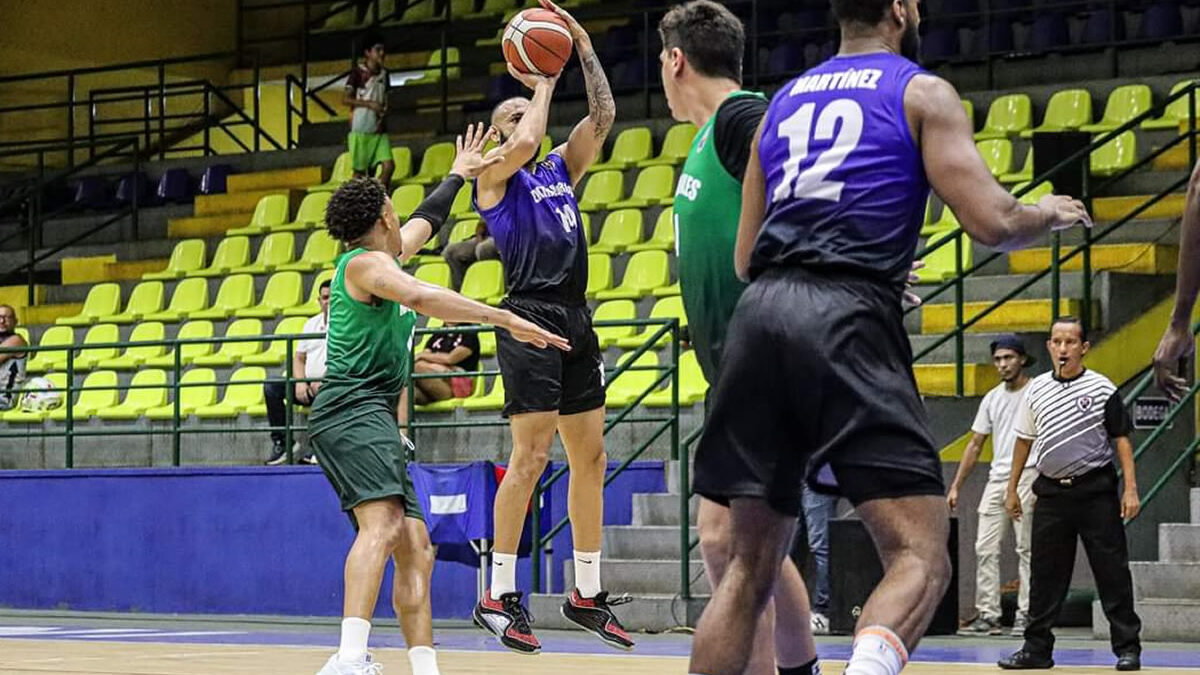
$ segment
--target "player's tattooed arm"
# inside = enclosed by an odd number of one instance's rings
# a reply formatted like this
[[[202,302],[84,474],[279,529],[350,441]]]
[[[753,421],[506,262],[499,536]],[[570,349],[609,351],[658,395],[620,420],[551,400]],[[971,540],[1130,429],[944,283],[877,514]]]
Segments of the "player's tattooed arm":
[[[573,183],[577,184],[595,161],[614,124],[616,116],[615,101],[606,75],[585,29],[567,12],[548,0],[540,0],[543,7],[558,14],[566,22],[579,56],[587,93],[589,113],[573,130],[566,144],[555,149],[554,152],[561,155],[565,161]]]

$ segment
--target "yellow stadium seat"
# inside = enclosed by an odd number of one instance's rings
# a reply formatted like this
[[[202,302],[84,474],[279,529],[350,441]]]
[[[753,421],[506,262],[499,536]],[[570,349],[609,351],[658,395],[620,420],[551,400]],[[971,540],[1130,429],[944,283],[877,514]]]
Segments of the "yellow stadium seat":
[[[618,408],[625,407],[631,404],[651,387],[661,374],[652,370],[628,370],[610,379],[606,394],[606,406],[612,408]],[[631,363],[631,367],[659,367],[659,361],[657,354],[648,350]],[[629,352],[618,358],[618,367],[629,361],[634,352]]]
[[[652,137],[649,127],[634,127],[622,131],[615,140],[609,160],[605,162],[594,164],[589,171],[622,170],[633,167],[639,162],[649,158],[652,151]]]
[[[689,350],[680,355],[679,365],[679,392],[678,399],[680,407],[688,407],[701,403],[704,399],[708,389],[708,384],[700,367],[694,350]],[[657,390],[645,399],[644,405],[653,408],[671,407],[671,389],[669,385],[665,388]]]
[[[327,280],[332,280],[335,271],[331,269],[327,269],[319,273],[312,282],[308,301],[301,305],[284,309],[283,316],[287,317],[300,316],[308,318],[315,315],[321,311],[319,303],[320,287],[323,282]]]
[[[509,11],[513,8],[513,0],[484,0],[482,6],[476,11],[468,15],[472,17],[483,16],[492,16],[501,15]]]
[[[421,338],[414,349],[414,353],[418,353],[424,350],[432,336],[430,333],[426,333],[420,336]],[[423,328],[427,330],[433,330],[444,326],[444,322],[440,319],[429,317]]]
[[[681,296],[670,296],[659,299],[652,308],[648,318],[653,319],[679,319],[681,328],[688,324]],[[622,349],[636,349],[646,342],[656,333],[662,329],[662,325],[648,325],[643,327],[639,333],[622,338],[617,341],[617,346]],[[656,341],[656,347],[663,347],[669,343],[670,333],[668,332]]]
[[[646,250],[652,250],[673,251],[675,247],[675,225],[673,215],[673,207],[667,206],[660,212],[650,238],[644,242],[627,247],[627,252],[636,252]]]
[[[68,358],[68,349],[32,352],[26,365],[27,372],[36,373],[65,369]],[[46,329],[41,336],[38,347],[66,347],[74,344],[74,329],[68,326],[53,326]]]
[[[456,194],[451,206],[449,217],[457,219],[471,214],[473,209],[472,202],[472,183],[465,183]]]
[[[250,245],[249,238],[244,236],[232,236],[223,238],[219,243],[210,266],[189,272],[187,277],[202,277],[207,278],[225,276],[231,273],[233,269],[249,265],[250,255]]]
[[[241,364],[248,365],[273,366],[283,364],[287,356],[287,340],[281,339],[270,340],[267,349],[257,354],[249,354],[241,357]],[[276,326],[273,334],[277,336],[300,335],[304,333],[303,328],[307,319],[303,317],[289,317],[281,320]],[[297,345],[299,341],[293,341],[293,353]]]
[[[473,384],[473,388],[471,393],[467,397],[457,398],[453,397],[425,405],[417,405],[416,409],[423,412],[436,413],[443,413],[450,412],[464,405],[465,401],[484,397],[484,377],[481,376],[471,377]]]
[[[681,295],[680,283],[677,281],[672,284],[662,286],[655,288],[651,291],[651,295],[656,298],[658,298]]]
[[[169,280],[181,278],[190,272],[203,268],[206,256],[206,245],[204,239],[187,239],[176,244],[169,259],[166,269],[160,272],[147,273],[142,276],[142,280]]]
[[[1054,188],[1051,182],[1043,181],[1033,187],[1033,189],[1021,196],[1018,200],[1024,204],[1035,204],[1043,197],[1054,192]],[[1029,185],[1028,181],[1013,186],[1010,192],[1015,193]]]
[[[485,330],[478,334],[480,345],[480,352],[481,356],[488,357],[496,356],[496,330]]]
[[[965,114],[969,121],[973,131],[975,121],[973,101],[967,99],[961,99]]]
[[[74,326],[86,326],[94,324],[103,316],[117,314],[120,310],[121,297],[120,286],[115,283],[102,283],[94,286],[90,289],[79,314],[72,316],[58,318],[55,323],[59,325]]]
[[[916,272],[920,283],[939,283],[956,275],[955,258],[956,244],[952,242],[924,256],[925,267]],[[964,271],[970,268],[973,259],[972,244],[970,238],[964,235],[961,239],[961,255],[962,267]],[[931,246],[943,240],[954,236],[958,229],[951,229],[930,237],[925,247]],[[944,212],[949,212],[950,208],[945,208]]]
[[[120,355],[99,361],[97,366],[104,369],[115,370],[135,370],[142,366],[147,360],[161,356],[167,353],[167,346],[161,345],[128,346]],[[163,324],[159,322],[142,322],[135,326],[127,342],[131,343],[165,341],[165,329]]]
[[[976,147],[992,175],[997,177],[1010,172],[1012,168],[1012,143],[1006,138],[999,138],[976,142]]]
[[[335,4],[331,10],[332,13],[326,18],[322,25],[323,29],[334,30],[343,30],[357,27],[359,22],[357,16],[357,7],[355,2],[344,2],[346,3]]]
[[[333,267],[335,262],[341,251],[341,243],[335,239],[325,230],[318,230],[309,234],[300,258],[295,262],[279,265],[275,270],[280,271],[289,271],[310,272],[325,268]]]
[[[1030,138],[1035,132],[1053,132],[1074,130],[1092,122],[1092,100],[1090,92],[1085,89],[1069,89],[1055,92],[1048,101],[1041,125],[1021,132],[1021,138]]]
[[[204,368],[198,368],[185,371],[180,378],[178,391],[180,415],[184,417],[194,414],[197,409],[215,404],[217,398],[216,375],[212,369]],[[148,418],[154,420],[168,420],[173,418],[175,413],[175,405],[173,402],[145,410],[144,415]]]
[[[642,220],[642,211],[635,209],[622,209],[608,214],[601,229],[598,241],[590,247],[592,252],[612,254],[622,252],[641,241],[643,225]]]
[[[457,80],[461,78],[461,59],[458,47],[445,47],[445,57],[444,62],[446,67],[443,69],[443,52],[439,48],[431,53],[424,72],[419,78],[409,81],[405,84],[411,86],[440,82],[443,77],[443,70],[446,80]]]
[[[462,401],[461,407],[469,411],[486,411],[501,410],[504,404],[505,392],[503,384],[503,380],[501,376],[494,376],[492,388],[485,394],[481,396],[469,398]]]
[[[660,153],[656,157],[642,160],[636,164],[640,168],[658,165],[678,165],[683,163],[690,151],[697,129],[693,123],[680,123],[671,127],[665,136]]]
[[[475,235],[476,230],[480,220],[472,215],[455,222],[448,238],[448,243],[456,243],[468,240]]]
[[[325,211],[332,194],[331,192],[314,192],[306,195],[301,202],[296,217],[293,221],[270,227],[255,225],[225,231],[226,236],[251,235],[260,235],[269,232],[298,232],[323,228],[325,217]]]
[[[150,409],[167,405],[167,391],[168,377],[165,371],[156,369],[140,371],[133,376],[130,383],[131,388],[127,390],[124,398],[119,405],[100,409],[96,416],[104,420],[134,420]]]
[[[229,366],[239,363],[244,356],[260,353],[262,349],[262,343],[254,341],[230,341],[221,343],[219,348],[215,353],[196,357],[193,362],[196,366]],[[242,338],[259,336],[263,335],[262,324],[259,319],[237,319],[228,325],[225,338]]]
[[[9,424],[19,423],[24,424],[33,424],[42,422],[48,415],[50,411],[27,412],[20,410],[19,406],[5,412],[0,412],[0,419]],[[60,392],[64,402],[67,395],[66,388],[67,388],[66,373],[62,372],[54,372],[45,375],[51,386],[50,391]]]
[[[264,274],[273,271],[280,266],[294,261],[295,237],[292,232],[275,232],[265,236],[260,244],[256,258],[254,262],[231,270],[233,274]]]
[[[182,325],[176,336],[179,341],[192,340],[210,340],[214,335],[214,330],[212,322],[205,320],[192,320]],[[215,348],[212,342],[194,342],[178,346],[180,363],[183,367],[189,365],[198,357],[211,354]],[[174,348],[168,348],[166,352],[159,356],[145,358],[143,365],[150,367],[172,369],[175,364],[175,355]]]
[[[926,223],[922,227],[920,231],[920,236],[924,237],[928,237],[945,232],[948,230],[957,229],[960,225],[955,215],[948,206],[943,205],[940,217],[935,220],[931,220],[931,209],[927,207]]]
[[[247,308],[254,304],[254,285],[253,276],[246,274],[238,274],[224,278],[219,288],[216,299],[209,308],[190,313],[189,318],[202,319],[226,319],[233,315],[237,310]]]
[[[1011,184],[1031,180],[1033,176],[1033,150],[1031,146],[1026,153],[1024,162],[1022,167],[1019,171],[1003,174],[999,177],[999,181],[1004,184]]]
[[[394,190],[391,196],[393,208],[402,222],[420,205],[424,198],[424,188],[418,184],[411,184],[407,185],[402,185]]]
[[[1152,105],[1152,94],[1149,86],[1142,84],[1131,84],[1118,87],[1111,92],[1107,100],[1103,116],[1099,122],[1082,126],[1081,131],[1092,133],[1111,131],[1116,129],[1141,114],[1151,109]]]
[[[1090,157],[1091,174],[1099,176],[1113,176],[1133,166],[1137,159],[1137,149],[1136,136],[1133,129],[1120,134],[1094,151]]]
[[[111,314],[99,317],[99,321],[105,323],[127,324],[140,321],[145,315],[163,310],[164,296],[164,289],[162,281],[145,281],[137,285],[131,292],[125,311],[118,314]]]
[[[595,298],[597,293],[611,288],[613,280],[611,257],[606,254],[598,253],[589,253],[588,260],[589,269],[586,291],[586,297]]]
[[[176,322],[189,317],[191,313],[202,309],[208,305],[208,281],[203,278],[189,278],[181,281],[176,285],[169,305],[166,310],[149,314],[143,317],[143,320],[151,321]]]
[[[451,284],[451,275],[449,267],[445,262],[432,262],[421,265],[416,271],[414,275],[417,279],[427,283],[445,288],[449,288]]]
[[[98,324],[88,329],[85,335],[82,345],[83,349],[75,359],[75,369],[80,370],[92,370],[101,361],[114,358],[118,355],[119,348],[115,346],[107,347],[96,347],[88,345],[114,344],[120,341],[119,327],[113,324]]]
[[[585,240],[589,243],[593,241],[590,214],[582,211],[579,215],[581,216],[580,227],[584,230]]]
[[[242,413],[258,417],[265,416],[266,412],[263,385],[266,378],[266,370],[259,366],[245,366],[233,372],[226,387],[224,395],[220,402],[212,405],[202,406],[196,409],[194,414],[201,419],[233,418]]]
[[[543,138],[539,146],[539,150],[535,160],[540,162],[546,158],[554,148],[552,138],[546,134]]]
[[[83,420],[97,414],[100,410],[116,406],[118,401],[118,391],[115,387],[119,384],[116,372],[104,370],[91,373],[84,379],[70,414],[74,420]],[[64,421],[68,419],[68,410],[64,400],[63,406],[50,412],[49,419],[56,421]]]
[[[631,256],[620,285],[609,290],[599,291],[595,296],[597,300],[626,299],[634,300],[649,295],[653,289],[667,285],[669,281],[668,254],[662,251],[642,251]]]
[[[1161,117],[1144,121],[1141,126],[1144,130],[1179,130],[1182,124],[1188,123],[1190,112],[1189,99],[1197,99],[1197,114],[1200,115],[1200,98],[1194,89],[1190,95],[1181,96],[1166,104],[1164,113]],[[1195,81],[1191,80],[1185,80],[1177,83],[1170,89],[1170,95],[1176,95]]]
[[[497,260],[482,260],[474,263],[467,269],[460,292],[463,296],[482,302],[496,304],[504,295],[504,274],[501,262]]]
[[[452,166],[455,155],[455,145],[450,142],[434,143],[426,149],[422,157],[418,173],[402,182],[406,185],[427,185],[442,180]]]
[[[610,204],[620,199],[623,189],[623,177],[620,171],[605,171],[590,175],[584,186],[578,205],[581,211],[594,211],[608,208]]]
[[[1032,106],[1030,98],[1027,94],[1011,94],[998,97],[990,105],[983,129],[975,134],[975,140],[997,139],[1017,134],[1032,127]]]
[[[353,177],[353,169],[351,159],[348,152],[343,152],[336,159],[332,168],[330,180],[317,186],[308,187],[308,192],[333,192],[344,183]]]
[[[271,276],[268,280],[259,303],[252,307],[237,310],[232,314],[239,318],[254,318],[269,319],[278,316],[286,309],[300,304],[302,297],[302,281],[299,272],[279,272]]]
[[[594,312],[593,317],[594,322],[607,321],[624,321],[636,319],[636,306],[632,300],[611,300],[598,305]],[[600,348],[605,349],[616,344],[618,340],[625,338],[634,334],[635,326],[629,325],[621,326],[596,326],[594,330],[597,336]]]
[[[393,175],[391,179],[393,184],[399,182],[407,178],[411,175],[413,168],[413,159],[411,147],[403,146],[392,147],[392,158],[394,165]]]
[[[652,166],[641,170],[635,183],[631,196],[627,199],[608,204],[610,209],[633,208],[643,208],[655,205],[665,205],[673,203],[675,184],[675,173],[672,166]]]

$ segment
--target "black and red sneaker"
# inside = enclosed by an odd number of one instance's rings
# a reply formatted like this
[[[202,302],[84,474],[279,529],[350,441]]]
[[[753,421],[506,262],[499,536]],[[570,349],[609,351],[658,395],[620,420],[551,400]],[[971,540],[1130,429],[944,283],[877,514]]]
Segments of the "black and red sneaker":
[[[593,598],[588,599],[580,596],[578,589],[574,589],[560,609],[563,616],[599,638],[609,646],[626,651],[632,650],[634,643],[610,607],[625,604],[633,600],[626,595],[610,600],[607,591],[602,591]]]
[[[473,611],[473,620],[476,625],[496,636],[501,645],[518,653],[531,655],[541,653],[541,644],[531,630],[532,616],[521,602],[522,592],[505,593],[497,600],[492,600],[489,589]]]

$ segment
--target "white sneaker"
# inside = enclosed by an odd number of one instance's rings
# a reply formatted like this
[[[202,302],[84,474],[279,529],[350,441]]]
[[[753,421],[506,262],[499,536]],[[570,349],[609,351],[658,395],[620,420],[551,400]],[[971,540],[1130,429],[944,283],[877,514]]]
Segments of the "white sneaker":
[[[812,633],[815,635],[827,635],[830,633],[829,620],[825,615],[817,612],[812,612],[810,622]]]
[[[1009,635],[1012,637],[1023,637],[1028,624],[1028,618],[1025,614],[1018,612],[1014,620],[1014,624]]]
[[[336,652],[316,675],[382,675],[383,665],[374,662],[369,654],[365,656],[363,660],[355,662],[347,662],[340,659]]]

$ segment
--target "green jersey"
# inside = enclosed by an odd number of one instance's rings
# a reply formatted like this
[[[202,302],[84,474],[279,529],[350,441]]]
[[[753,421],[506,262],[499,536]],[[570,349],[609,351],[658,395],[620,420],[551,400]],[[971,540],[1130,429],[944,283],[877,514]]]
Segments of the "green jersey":
[[[742,177],[753,131],[767,106],[766,98],[757,92],[737,91],[732,93],[697,133],[678,182],[674,205],[679,278],[690,334],[702,371],[710,384],[714,382],[728,324],[745,285],[737,278],[733,263],[734,251],[741,207]],[[738,162],[742,165],[733,173],[729,164]]]
[[[366,251],[360,248],[346,253],[340,258],[332,281],[327,341],[326,372],[309,420],[310,435],[366,414],[381,411],[393,416],[398,398],[410,374],[410,357],[417,314],[397,302],[376,298],[373,303],[364,303],[352,297],[347,291],[344,276],[346,267],[352,259]]]

